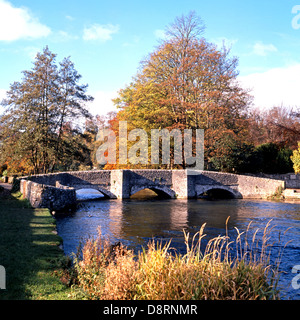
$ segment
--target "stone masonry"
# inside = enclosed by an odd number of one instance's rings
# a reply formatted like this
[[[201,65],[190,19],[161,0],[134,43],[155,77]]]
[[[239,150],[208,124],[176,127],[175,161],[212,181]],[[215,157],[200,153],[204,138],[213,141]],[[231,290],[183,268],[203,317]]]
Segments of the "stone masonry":
[[[24,197],[28,199],[33,207],[45,207],[55,210],[61,210],[65,208],[71,207],[76,204],[76,190],[88,188],[93,188],[103,193],[107,198],[118,199],[125,199],[142,189],[148,188],[158,193],[168,197],[181,199],[196,198],[207,191],[217,189],[225,190],[231,194],[233,198],[266,198],[276,193],[279,189],[284,190],[286,181],[266,178],[207,171],[165,170],[109,170],[66,172],[41,175],[36,175],[29,177],[22,177],[20,183],[20,189]]]

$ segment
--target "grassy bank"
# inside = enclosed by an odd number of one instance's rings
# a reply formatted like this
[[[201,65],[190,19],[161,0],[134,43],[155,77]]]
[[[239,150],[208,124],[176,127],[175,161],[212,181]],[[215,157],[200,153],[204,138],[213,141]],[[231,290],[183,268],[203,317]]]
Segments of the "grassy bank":
[[[0,290],[0,299],[104,299],[152,300],[237,299],[247,300],[254,299],[279,299],[276,287],[279,272],[270,265],[268,240],[272,228],[267,224],[261,241],[256,240],[257,230],[247,239],[248,233],[243,234],[237,233],[236,239],[232,240],[226,235],[215,238],[203,245],[204,225],[196,236],[190,239],[189,234],[185,234],[185,238],[187,251],[185,255],[177,254],[170,242],[164,245],[152,242],[141,252],[137,255],[121,245],[112,246],[110,242],[102,237],[100,232],[96,239],[90,239],[83,245],[81,253],[77,258],[73,267],[68,266],[69,262],[59,247],[61,239],[55,232],[55,220],[47,209],[33,209],[26,200],[23,200],[20,193],[11,194],[2,190],[0,194],[0,264],[6,268],[6,290]],[[231,252],[237,252],[233,257]]]
[[[27,200],[23,200],[20,193],[11,194],[3,189],[0,195],[0,265],[4,266],[6,270],[6,290],[0,290],[0,299],[68,299],[69,288],[60,281],[67,260],[59,246],[61,239],[55,232],[55,221],[48,209],[32,209]]]

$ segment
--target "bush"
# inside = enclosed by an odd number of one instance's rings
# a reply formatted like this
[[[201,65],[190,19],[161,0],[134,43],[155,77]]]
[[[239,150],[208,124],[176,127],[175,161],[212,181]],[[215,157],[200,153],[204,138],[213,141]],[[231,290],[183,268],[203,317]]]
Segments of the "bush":
[[[293,153],[291,157],[291,159],[293,163],[293,168],[296,174],[300,173],[300,142],[298,142],[298,149],[294,150]]]
[[[291,159],[292,153],[293,153],[291,149],[287,148],[283,148],[281,149],[280,149],[277,157],[278,167],[278,173],[289,173],[293,171],[293,164]]]
[[[1,176],[5,175],[3,173],[6,169],[7,171],[7,166],[5,163],[4,165],[0,165],[0,176]]]
[[[216,170],[224,172],[243,173],[248,172],[250,164],[251,157],[253,153],[254,146],[250,144],[244,143],[240,143],[236,141],[232,141],[230,145],[226,146],[231,150],[226,154],[224,154],[220,157],[213,157],[209,160],[212,167],[208,169]]]
[[[292,151],[288,148],[280,148],[280,146],[274,143],[267,143],[259,145],[255,148],[250,160],[250,166],[248,172],[256,173],[260,172],[269,174],[278,173],[287,173],[293,170],[292,166],[292,162],[290,158]]]
[[[227,146],[230,151],[226,154],[224,154],[220,157],[215,156],[209,159],[210,166],[207,170],[216,170],[225,172],[244,173],[265,173],[269,174],[276,173],[287,173],[293,171],[293,164],[291,160],[292,151],[288,148],[283,148],[274,143],[268,143],[262,144],[254,148],[253,145],[245,143],[240,143],[236,141],[231,141]]]
[[[18,192],[20,189],[20,179],[19,179],[15,177],[13,179],[11,192],[14,193]]]

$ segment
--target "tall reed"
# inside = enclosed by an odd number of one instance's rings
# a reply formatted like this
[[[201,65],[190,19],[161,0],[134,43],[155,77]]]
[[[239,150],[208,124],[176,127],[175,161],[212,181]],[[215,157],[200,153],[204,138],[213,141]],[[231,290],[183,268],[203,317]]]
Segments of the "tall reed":
[[[77,283],[73,288],[74,296],[90,299],[114,299],[161,300],[220,299],[239,299],[243,300],[262,299],[279,299],[279,294],[277,289],[279,260],[274,267],[270,262],[270,251],[273,245],[269,243],[271,233],[274,227],[270,227],[270,221],[264,228],[262,237],[258,238],[258,229],[250,233],[251,222],[245,232],[241,232],[236,228],[237,234],[235,239],[231,240],[228,235],[227,224],[228,218],[226,224],[226,235],[216,237],[208,241],[203,249],[202,239],[207,235],[204,234],[205,224],[201,228],[199,232],[192,237],[183,230],[186,247],[186,252],[183,256],[171,247],[171,241],[165,244],[152,241],[137,255],[120,244],[116,246],[111,246],[108,240],[103,238],[100,229],[97,239],[88,239],[82,250],[82,257],[75,259],[76,279]]]

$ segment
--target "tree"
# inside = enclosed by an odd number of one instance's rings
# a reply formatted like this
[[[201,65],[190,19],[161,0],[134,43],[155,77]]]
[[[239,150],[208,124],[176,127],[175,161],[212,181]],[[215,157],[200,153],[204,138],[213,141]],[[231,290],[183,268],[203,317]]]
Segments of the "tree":
[[[66,144],[66,134],[63,134],[65,124],[70,123],[68,135],[80,135],[79,124],[80,118],[85,119],[92,117],[85,107],[85,103],[92,100],[91,96],[86,95],[87,85],[82,85],[78,83],[81,77],[75,69],[69,58],[65,58],[60,64],[60,69],[56,64],[56,55],[51,52],[46,46],[42,53],[37,53],[32,70],[23,71],[23,78],[21,82],[14,82],[7,93],[7,98],[1,103],[6,109],[0,120],[0,138],[2,142],[1,149],[0,163],[6,162],[13,172],[22,161],[27,173],[44,173],[55,170],[59,165],[66,154],[73,154],[76,149],[76,140]]]
[[[220,50],[213,44],[202,37],[204,26],[201,20],[193,12],[186,16],[176,18],[174,23],[167,28],[165,40],[141,63],[140,70],[129,86],[119,92],[119,96],[114,102],[120,110],[118,114],[118,119],[128,121],[131,128],[142,128],[147,131],[153,128],[184,129],[205,129],[206,163],[210,161],[213,156],[220,158],[227,153],[230,148],[225,137],[238,140],[244,140],[247,135],[247,126],[246,111],[251,100],[248,92],[242,89],[237,82],[237,59],[229,56],[230,52],[225,47]]]
[[[260,145],[255,148],[251,156],[250,161],[249,172],[260,173],[260,172],[269,174],[276,173],[287,173],[292,171],[292,163],[290,158],[293,152],[288,148],[281,147],[279,144],[271,143],[266,143]]]
[[[220,156],[217,154],[212,156],[210,160],[210,164],[212,169],[221,171],[225,172],[244,173],[252,172],[251,167],[252,163],[251,162],[253,155],[254,150],[254,146],[246,142],[235,140],[230,137],[224,137],[221,145],[220,146],[221,150],[225,140],[227,148],[223,152],[219,152]]]
[[[282,105],[280,106],[276,106],[269,110],[264,111],[260,110],[254,110],[249,114],[250,132],[250,137],[255,146],[265,143],[270,143],[272,142],[278,144],[283,147],[288,147],[293,149],[297,147],[297,142],[300,138],[300,122],[296,112],[291,109]]]
[[[292,154],[291,159],[293,163],[293,167],[296,174],[299,174],[300,172],[300,142],[298,142],[298,149],[297,149],[293,151],[293,156]]]

